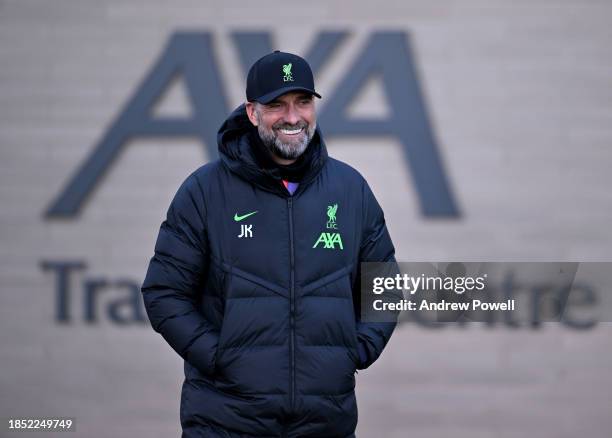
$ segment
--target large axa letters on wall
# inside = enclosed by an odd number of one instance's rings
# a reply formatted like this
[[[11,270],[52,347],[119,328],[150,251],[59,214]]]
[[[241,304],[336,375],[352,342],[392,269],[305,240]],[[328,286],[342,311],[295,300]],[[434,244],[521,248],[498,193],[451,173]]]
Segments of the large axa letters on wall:
[[[422,213],[429,217],[459,217],[459,212],[448,183],[426,110],[415,67],[408,34],[404,32],[374,32],[368,38],[363,49],[348,68],[334,91],[324,99],[319,117],[320,124],[327,138],[339,136],[386,136],[398,139],[403,148],[405,160],[413,180]],[[126,142],[137,137],[195,137],[201,139],[210,157],[216,157],[216,131],[229,112],[220,72],[214,54],[211,34],[203,32],[178,32],[172,36],[163,52],[141,84],[95,147],[45,213],[46,217],[75,218]],[[347,117],[348,107],[373,75],[380,78],[391,114],[385,119]],[[191,117],[151,117],[152,109],[177,76],[183,80],[192,106]],[[267,33],[237,32],[231,35],[245,74],[256,59],[272,50],[271,36]],[[317,35],[308,53],[303,54],[309,61],[315,74],[332,59],[334,53],[348,36],[348,32],[322,32]]]

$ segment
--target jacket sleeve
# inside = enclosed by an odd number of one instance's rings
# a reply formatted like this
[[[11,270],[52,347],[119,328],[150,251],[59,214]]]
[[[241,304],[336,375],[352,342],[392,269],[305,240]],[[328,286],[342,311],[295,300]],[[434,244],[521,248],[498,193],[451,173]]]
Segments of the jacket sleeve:
[[[203,277],[206,271],[207,249],[205,223],[205,208],[203,196],[195,176],[191,175],[181,186],[175,196],[168,210],[166,219],[161,225],[155,247],[155,252],[152,258],[141,290],[147,314],[154,330],[159,333],[178,354],[204,374],[213,374],[218,338],[218,333],[210,322],[197,309],[196,303],[201,290]]]
[[[383,212],[365,179],[363,185],[363,229],[359,255],[359,263],[370,262],[385,262],[385,269],[386,275],[394,275],[399,272],[395,258],[395,250],[386,226]],[[389,340],[396,325],[398,312],[389,312],[389,315],[385,315],[385,320],[391,322],[382,322],[362,321],[362,312],[358,311],[357,322],[357,333],[360,362],[358,369],[366,369],[377,360]],[[356,290],[357,301],[361,307],[361,290]],[[361,276],[361,265],[359,269],[359,279]],[[398,297],[394,297],[390,300],[401,299]]]

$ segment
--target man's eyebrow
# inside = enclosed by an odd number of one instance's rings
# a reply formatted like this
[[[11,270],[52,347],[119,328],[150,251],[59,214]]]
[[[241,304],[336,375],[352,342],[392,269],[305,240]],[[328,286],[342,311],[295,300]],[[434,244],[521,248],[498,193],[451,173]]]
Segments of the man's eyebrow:
[[[305,92],[297,95],[297,98],[300,99],[305,99],[312,100],[314,96],[312,94],[306,93]],[[277,98],[271,101],[264,105],[269,105],[277,103],[281,103],[283,102],[279,99]]]

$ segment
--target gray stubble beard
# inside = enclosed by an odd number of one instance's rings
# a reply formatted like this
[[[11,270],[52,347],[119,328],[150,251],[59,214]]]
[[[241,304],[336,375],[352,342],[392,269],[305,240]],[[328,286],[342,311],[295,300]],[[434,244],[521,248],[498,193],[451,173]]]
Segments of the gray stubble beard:
[[[260,137],[265,146],[275,155],[283,159],[293,160],[301,156],[314,136],[316,129],[316,122],[310,125],[302,121],[295,125],[281,124],[274,126],[269,130],[263,127],[260,121],[260,116],[259,109],[255,107],[255,113],[258,124],[257,128]],[[279,129],[281,128],[292,129],[301,128],[305,128],[306,136],[302,135],[299,144],[283,143],[273,129]]]

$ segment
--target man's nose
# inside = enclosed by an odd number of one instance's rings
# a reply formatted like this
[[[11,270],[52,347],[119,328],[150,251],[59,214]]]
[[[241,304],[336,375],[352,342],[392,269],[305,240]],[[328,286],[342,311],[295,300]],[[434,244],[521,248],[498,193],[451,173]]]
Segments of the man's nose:
[[[293,125],[297,124],[300,120],[300,116],[297,110],[293,105],[289,105],[287,108],[284,118],[286,123]]]

